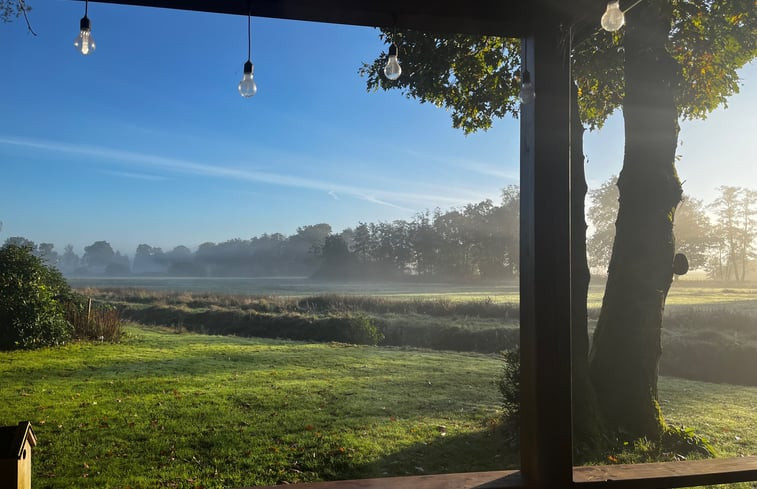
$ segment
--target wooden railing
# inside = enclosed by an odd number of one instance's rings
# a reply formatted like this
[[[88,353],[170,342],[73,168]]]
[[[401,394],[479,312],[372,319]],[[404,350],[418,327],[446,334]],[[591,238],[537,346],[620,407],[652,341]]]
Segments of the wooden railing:
[[[757,456],[749,457],[641,464],[589,466],[575,467],[573,471],[573,487],[590,489],[609,488],[659,489],[713,484],[757,481]],[[518,470],[398,477],[333,481],[296,484],[296,489],[487,489],[530,488]],[[284,486],[269,486],[268,489],[280,489]]]

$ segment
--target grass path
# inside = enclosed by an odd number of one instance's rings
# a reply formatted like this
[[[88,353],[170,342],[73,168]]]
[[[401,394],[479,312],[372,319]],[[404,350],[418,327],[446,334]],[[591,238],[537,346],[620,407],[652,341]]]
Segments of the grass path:
[[[499,401],[495,382],[502,364],[497,356],[329,344],[314,344],[175,333],[132,326],[124,344],[74,344],[59,348],[25,352],[0,353],[0,425],[31,419],[40,441],[34,460],[35,488],[80,488],[232,487],[325,479],[502,469],[517,466],[517,454],[507,448],[493,425]],[[660,388],[662,406],[669,423],[690,425],[712,441],[722,456],[757,455],[757,389],[662,378]]]

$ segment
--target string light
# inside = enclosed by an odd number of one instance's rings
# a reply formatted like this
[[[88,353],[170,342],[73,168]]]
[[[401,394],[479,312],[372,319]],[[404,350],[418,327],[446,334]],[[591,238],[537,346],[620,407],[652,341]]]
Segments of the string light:
[[[88,11],[88,0],[85,0],[85,12],[84,16],[80,21],[80,33],[74,41],[74,47],[84,56],[91,54],[96,48],[94,40],[91,34],[91,25],[90,20],[87,15]]]
[[[606,11],[601,18],[600,24],[603,29],[609,32],[615,32],[625,25],[625,14],[641,2],[643,0],[638,0],[628,8],[625,10],[620,10],[619,0],[611,0],[607,5]]]
[[[255,95],[257,91],[257,86],[254,80],[253,74],[254,70],[254,66],[251,60],[251,17],[248,12],[248,58],[244,65],[243,77],[238,86],[238,91],[242,97],[249,98]]]
[[[398,79],[402,72],[402,70],[397,58],[398,50],[396,45],[393,41],[389,49],[388,60],[386,65],[384,68],[384,74],[386,78],[393,81]]]
[[[613,0],[608,2],[606,10],[601,19],[601,25],[603,29],[609,32],[614,32],[620,29],[625,23],[625,16],[619,5],[619,0]]]

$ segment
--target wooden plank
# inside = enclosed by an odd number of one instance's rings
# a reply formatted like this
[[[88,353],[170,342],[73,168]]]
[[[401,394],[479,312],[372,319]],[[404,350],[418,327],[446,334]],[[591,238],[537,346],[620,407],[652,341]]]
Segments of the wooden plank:
[[[562,48],[558,18],[542,18],[535,28],[535,34],[525,39],[523,58],[535,87],[536,97],[533,103],[521,105],[521,212],[520,303],[521,398],[521,470],[529,487],[568,487],[572,478],[571,326],[570,126],[570,74],[568,57]]]
[[[682,487],[751,481],[757,481],[757,456],[750,457],[642,464],[624,465],[611,465],[578,467],[574,468],[574,480],[577,486],[583,488],[623,488],[646,489]]]
[[[598,489],[602,488],[615,489],[656,489],[751,481],[757,481],[757,456],[750,457],[642,464],[574,467],[573,472],[573,487],[577,489]],[[450,474],[334,481],[295,484],[298,489],[507,489],[527,487],[520,471],[493,471],[489,472],[459,473]],[[281,489],[288,486],[269,486],[262,489]]]
[[[519,471],[492,471],[490,472],[479,472],[418,476],[381,478],[324,482],[302,483],[296,485],[296,489],[475,489],[494,489],[523,488],[523,482]],[[281,489],[288,486],[268,486],[268,489]]]

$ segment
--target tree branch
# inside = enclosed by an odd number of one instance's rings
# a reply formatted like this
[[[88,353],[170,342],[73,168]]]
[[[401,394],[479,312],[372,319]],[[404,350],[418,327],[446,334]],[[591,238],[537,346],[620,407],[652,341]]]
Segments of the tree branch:
[[[21,12],[22,12],[27,25],[28,30],[32,35],[37,36],[37,34],[33,29],[29,20],[27,12],[27,8],[24,2],[24,0],[18,0],[18,6]]]

